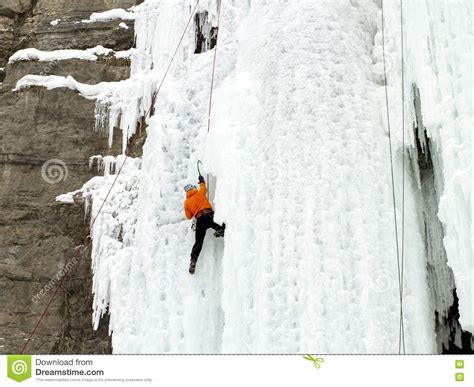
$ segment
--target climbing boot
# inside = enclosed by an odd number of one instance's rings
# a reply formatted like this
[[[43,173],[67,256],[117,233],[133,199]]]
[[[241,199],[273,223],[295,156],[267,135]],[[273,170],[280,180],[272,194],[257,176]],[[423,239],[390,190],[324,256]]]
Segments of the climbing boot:
[[[222,237],[224,237],[225,231],[225,223],[224,223],[221,228],[217,230],[214,232],[214,236],[217,238]]]

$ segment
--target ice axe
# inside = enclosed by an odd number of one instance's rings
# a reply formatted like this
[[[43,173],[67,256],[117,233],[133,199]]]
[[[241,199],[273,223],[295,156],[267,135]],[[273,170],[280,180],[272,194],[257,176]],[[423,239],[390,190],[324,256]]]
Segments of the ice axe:
[[[201,173],[200,166],[202,166],[202,164],[201,160],[198,160],[197,163],[197,168],[199,176],[203,175]]]
[[[199,176],[202,176],[201,170],[202,164],[203,164],[201,160],[198,160],[197,163],[197,168]],[[207,182],[206,182],[208,186],[207,198],[208,197],[209,199],[209,175],[207,175],[207,180],[206,178]]]

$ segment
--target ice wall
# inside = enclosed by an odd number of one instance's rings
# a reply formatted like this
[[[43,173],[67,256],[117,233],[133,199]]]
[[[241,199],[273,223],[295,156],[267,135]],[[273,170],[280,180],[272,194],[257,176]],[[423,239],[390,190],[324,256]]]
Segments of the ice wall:
[[[95,281],[105,290],[96,294],[99,316],[109,302],[115,353],[293,353],[297,352],[342,353],[398,353],[400,304],[387,130],[384,100],[380,3],[369,1],[236,1],[223,1],[211,133],[207,134],[207,111],[213,51],[194,54],[194,27],[187,33],[149,121],[141,168],[138,199],[129,208],[135,215],[133,247],[122,258],[120,275],[105,266],[95,268]],[[446,228],[445,247],[462,295],[461,316],[469,317],[472,258],[468,253],[470,229],[470,186],[465,181],[470,163],[468,124],[469,97],[461,86],[468,72],[455,70],[455,56],[440,51],[439,56],[450,57],[444,62],[434,61],[431,37],[449,52],[448,36],[466,49],[469,22],[461,5],[451,9],[421,1],[408,2],[406,25],[406,147],[415,144],[412,126],[414,115],[409,103],[411,82],[420,86],[427,129],[437,146],[442,196],[439,213]],[[190,0],[168,1],[148,0],[136,8],[137,51],[132,60],[132,79],[98,103],[98,117],[107,125],[120,125],[125,143],[148,108],[152,92],[160,80],[194,4]],[[405,196],[404,326],[406,353],[435,353],[434,303],[427,278],[427,262],[419,208],[419,182],[406,166]],[[227,223],[225,242],[208,236],[194,277],[186,273],[194,236],[183,216],[184,184],[196,178],[195,162],[202,158],[211,177],[211,194],[216,210],[216,219]],[[399,2],[386,1],[386,47],[398,218],[401,214],[401,170],[404,146],[401,140],[401,72]],[[213,0],[200,2],[199,11],[208,10],[211,22],[215,27],[217,3]],[[106,262],[107,251],[95,249],[98,262]],[[94,245],[101,238],[94,229]]]
[[[206,113],[210,87],[211,67],[213,51],[194,56],[195,30],[191,24],[155,106],[155,115],[149,121],[147,142],[144,148],[136,240],[137,248],[131,262],[130,281],[126,307],[110,312],[122,314],[122,326],[114,326],[113,345],[116,352],[137,352],[146,353],[179,352],[220,353],[220,339],[224,322],[220,299],[223,243],[206,242],[199,265],[199,275],[190,278],[188,271],[189,257],[194,235],[190,229],[190,222],[184,221],[183,204],[183,187],[190,179],[197,180],[196,160],[203,156],[207,119]],[[132,64],[136,79],[151,75],[157,83],[163,75],[195,2],[187,1],[176,2],[148,1],[136,9],[137,17],[137,57]],[[209,13],[209,22],[216,24],[216,2],[199,2]],[[225,68],[221,68],[221,77],[225,75]]]
[[[381,56],[380,10],[372,2],[336,2],[275,3],[271,8],[264,2],[253,2],[240,36],[235,78],[226,81],[216,94],[215,124],[209,140],[208,161],[218,179],[216,195],[217,215],[229,224],[223,259],[223,306],[225,317],[223,352],[301,352],[315,350],[332,353],[393,353],[398,351],[399,311],[397,267],[390,183],[390,162],[384,110],[379,107],[378,100],[383,98],[383,88],[375,82],[380,78]],[[416,216],[411,216],[407,224],[412,239],[408,249],[412,258],[405,268],[405,338],[408,352],[433,352],[432,323],[428,303],[424,256]],[[407,213],[415,207],[414,199],[407,195]]]

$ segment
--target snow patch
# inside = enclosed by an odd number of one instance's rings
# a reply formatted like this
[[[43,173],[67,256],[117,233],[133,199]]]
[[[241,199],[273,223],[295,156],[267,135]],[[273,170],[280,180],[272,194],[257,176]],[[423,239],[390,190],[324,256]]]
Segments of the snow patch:
[[[115,20],[135,20],[136,16],[133,12],[130,12],[126,10],[118,8],[119,9],[115,9],[109,10],[104,12],[94,13],[90,15],[89,19],[83,20],[82,19],[82,23],[88,23],[108,21]]]
[[[16,87],[11,91],[19,91],[26,88],[33,87],[44,87],[49,90],[59,88],[68,88],[77,91],[84,97],[88,99],[96,99],[115,88],[119,84],[124,81],[116,82],[103,82],[93,85],[84,84],[76,81],[73,77],[69,76],[66,77],[50,75],[52,76],[26,75],[17,82]]]
[[[112,55],[119,59],[124,58],[128,58],[133,54],[134,50],[133,48],[123,51],[116,52],[113,50],[99,45],[95,47],[84,50],[78,50],[72,49],[48,51],[43,51],[33,48],[23,49],[16,52],[8,59],[10,64],[21,61],[37,60],[38,61],[55,61],[71,59],[76,59],[92,61],[96,61],[99,56],[107,56]]]
[[[129,48],[131,49],[115,52],[115,57],[118,59],[131,59],[131,58],[136,52],[137,51],[136,48]]]

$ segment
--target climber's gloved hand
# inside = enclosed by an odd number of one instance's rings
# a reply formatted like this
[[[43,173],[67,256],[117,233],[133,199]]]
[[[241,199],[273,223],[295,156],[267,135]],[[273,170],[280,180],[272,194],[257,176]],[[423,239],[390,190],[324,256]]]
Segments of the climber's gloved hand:
[[[199,175],[199,179],[198,177],[199,183],[204,183],[205,181],[204,177],[201,175]]]

